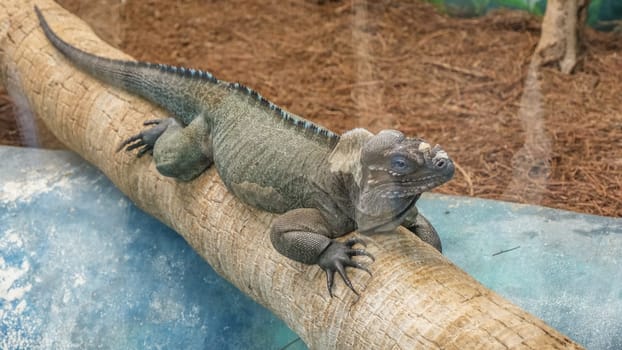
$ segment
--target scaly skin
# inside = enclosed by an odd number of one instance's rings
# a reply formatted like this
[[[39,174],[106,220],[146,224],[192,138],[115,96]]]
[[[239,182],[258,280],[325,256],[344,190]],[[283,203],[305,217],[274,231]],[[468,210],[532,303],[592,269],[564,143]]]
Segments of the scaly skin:
[[[375,135],[363,129],[354,129],[340,136],[326,129],[285,111],[252,90],[237,83],[224,82],[203,71],[150,63],[114,60],[95,56],[80,50],[62,40],[51,30],[39,10],[35,7],[42,29],[52,44],[72,63],[100,80],[140,96],[162,107],[172,114],[172,118],[144,122],[152,127],[124,141],[118,149],[138,150],[138,156],[152,153],[159,173],[187,181],[197,176],[213,163],[227,188],[243,201],[258,208],[279,214],[271,228],[271,240],[278,252],[294,260],[307,264],[316,264],[326,271],[328,289],[331,296],[335,272],[339,273],[348,287],[356,293],[345,271],[346,266],[370,271],[354,260],[354,256],[372,256],[363,249],[354,249],[355,244],[364,244],[362,240],[352,239],[344,243],[334,240],[356,229],[362,233],[390,232],[402,223],[425,241],[441,250],[440,240],[434,228],[417,211],[415,204],[421,193],[446,182],[453,176],[454,166],[447,154],[438,146],[432,147],[421,139],[405,137],[400,131],[385,130]]]

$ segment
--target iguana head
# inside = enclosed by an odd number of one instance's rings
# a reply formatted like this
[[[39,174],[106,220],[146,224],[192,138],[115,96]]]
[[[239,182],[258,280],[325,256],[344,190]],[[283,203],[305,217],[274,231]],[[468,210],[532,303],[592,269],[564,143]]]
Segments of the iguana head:
[[[399,131],[391,130],[385,130],[375,135],[361,129],[355,129],[341,137],[358,137],[357,146],[351,146],[351,151],[346,153],[354,154],[358,150],[358,162],[354,160],[349,169],[358,185],[358,193],[355,200],[355,220],[358,226],[358,231],[362,233],[388,232],[393,230],[402,223],[406,214],[414,205],[421,193],[440,185],[451,179],[454,173],[454,167],[453,163],[446,153],[437,145],[433,147],[421,139],[407,137]]]

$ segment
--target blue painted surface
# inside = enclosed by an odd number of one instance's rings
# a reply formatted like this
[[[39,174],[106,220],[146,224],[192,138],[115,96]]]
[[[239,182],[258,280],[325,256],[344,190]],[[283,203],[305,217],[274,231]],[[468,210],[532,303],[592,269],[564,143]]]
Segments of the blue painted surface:
[[[0,147],[0,161],[3,165],[0,174],[0,349],[271,349],[279,349],[297,338],[281,321],[216,274],[187,244],[179,235],[138,209],[98,171],[71,153]],[[304,349],[304,345],[299,341],[287,349]]]
[[[424,197],[419,206],[421,212],[428,216],[440,233],[444,248],[444,254],[451,260],[483,284],[530,312],[536,315],[589,349],[622,349],[622,219],[587,215],[536,206],[523,205],[496,201],[445,196]]]
[[[66,152],[0,147],[0,274],[0,348],[18,349],[81,348],[144,349],[169,348],[204,349],[279,349],[297,338],[284,324],[221,278],[175,233],[136,208],[99,172],[71,153]],[[538,316],[590,349],[622,349],[622,224],[622,219],[591,216],[538,207],[459,197],[428,195],[421,199],[419,207],[441,232],[446,256],[485,285]],[[302,349],[304,345],[297,342],[286,349]]]

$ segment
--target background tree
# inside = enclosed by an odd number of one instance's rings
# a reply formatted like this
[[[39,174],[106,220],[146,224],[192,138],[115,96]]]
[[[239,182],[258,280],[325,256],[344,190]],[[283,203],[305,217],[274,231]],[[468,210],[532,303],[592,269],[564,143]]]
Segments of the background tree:
[[[568,74],[572,72],[578,61],[582,47],[582,35],[587,16],[587,10],[590,0],[548,0],[545,14],[543,19],[541,36],[534,55],[534,62],[540,65],[552,65],[556,66],[564,73]]]

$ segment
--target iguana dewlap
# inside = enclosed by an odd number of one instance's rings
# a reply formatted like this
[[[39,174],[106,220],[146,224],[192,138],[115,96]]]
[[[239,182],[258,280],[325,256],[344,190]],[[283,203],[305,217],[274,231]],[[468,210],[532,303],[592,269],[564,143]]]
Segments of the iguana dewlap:
[[[454,165],[445,151],[420,139],[407,137],[395,130],[385,130],[375,135],[364,129],[355,129],[339,135],[282,109],[242,84],[222,81],[203,71],[159,64],[108,59],[87,53],[63,41],[51,30],[39,10],[35,8],[44,32],[51,43],[75,65],[102,81],[140,96],[171,112],[172,118],[144,122],[153,126],[124,141],[118,149],[138,150],[138,156],[152,153],[157,169],[161,174],[183,180],[192,180],[213,163],[228,189],[244,202],[260,209],[280,214],[271,226],[271,241],[278,252],[294,260],[307,264],[317,264],[326,271],[330,295],[336,271],[356,294],[344,267],[353,267],[369,271],[352,258],[358,255],[372,256],[363,249],[352,248],[360,239],[339,242],[334,239],[355,230],[364,233],[389,232],[403,224],[424,240],[441,250],[441,243],[435,230],[414,205],[422,193],[446,182],[453,177]]]

